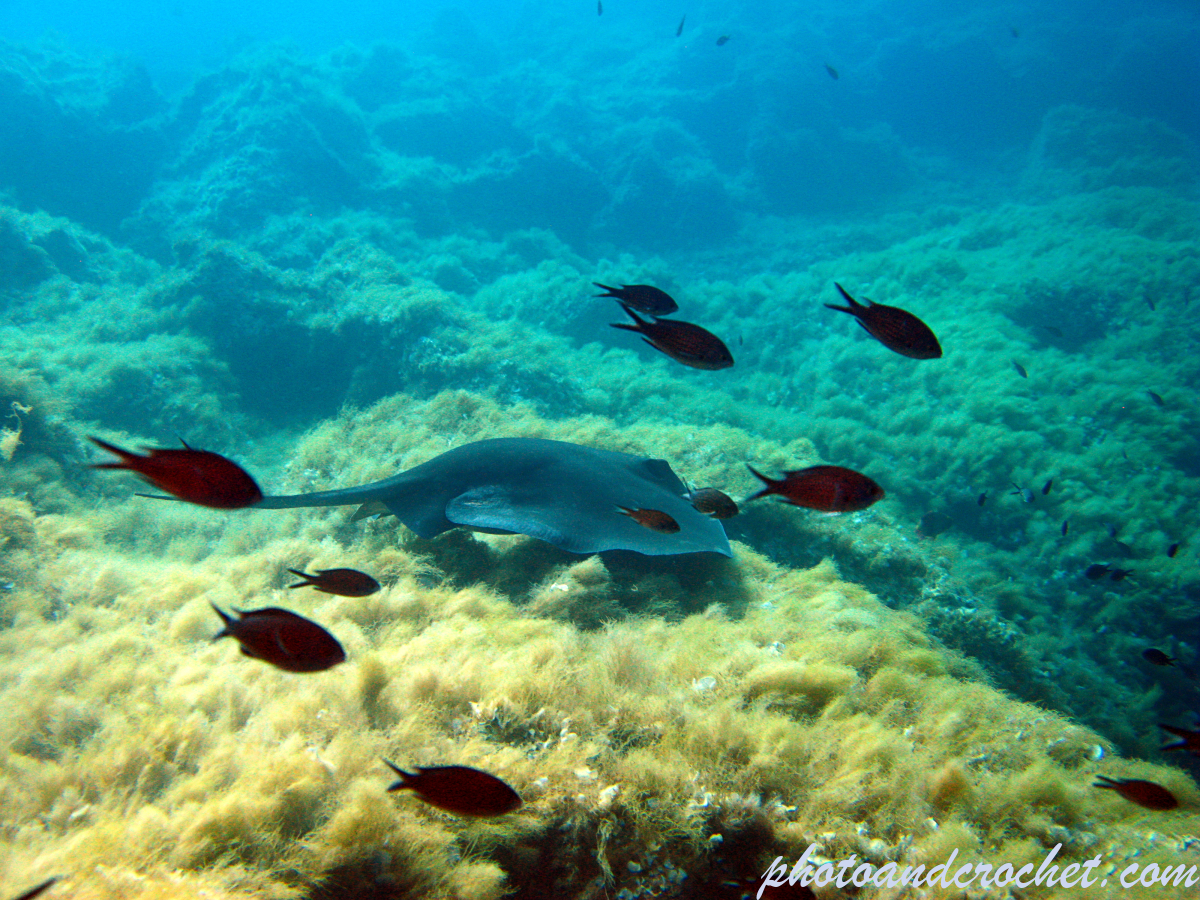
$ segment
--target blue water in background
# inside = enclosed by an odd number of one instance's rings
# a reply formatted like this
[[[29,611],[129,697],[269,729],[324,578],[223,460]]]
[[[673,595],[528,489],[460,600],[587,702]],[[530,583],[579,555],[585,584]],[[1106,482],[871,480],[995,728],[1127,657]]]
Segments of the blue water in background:
[[[186,90],[200,72],[220,66],[238,52],[262,42],[287,41],[309,56],[323,54],[349,41],[363,48],[376,41],[394,42],[413,54],[439,57],[465,67],[475,89],[486,92],[530,66],[562,96],[533,98],[544,106],[534,118],[539,129],[519,128],[523,139],[564,140],[586,158],[589,147],[604,147],[614,123],[649,115],[669,117],[727,180],[757,174],[764,196],[732,197],[733,210],[812,214],[869,208],[890,192],[910,186],[916,169],[932,180],[971,178],[1025,152],[1047,109],[1068,102],[1155,118],[1194,138],[1200,138],[1200,13],[1194,2],[1010,3],[639,3],[608,0],[600,17],[592,0],[564,3],[319,3],[255,4],[224,2],[18,3],[0,4],[0,38],[27,43],[55,33],[72,49],[128,54],[146,68],[158,88],[168,95]],[[440,145],[434,135],[426,149],[453,158],[457,134]],[[658,249],[671,249],[671,236],[658,235]],[[677,40],[674,28],[686,12],[685,32]],[[856,135],[884,129],[889,140]],[[826,63],[840,72],[836,82],[824,71]],[[731,36],[725,47],[714,43],[722,33]]]

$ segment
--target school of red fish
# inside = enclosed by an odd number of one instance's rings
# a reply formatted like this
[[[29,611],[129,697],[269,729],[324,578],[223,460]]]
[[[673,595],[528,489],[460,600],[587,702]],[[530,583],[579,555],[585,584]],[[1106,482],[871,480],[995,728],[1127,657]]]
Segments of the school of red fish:
[[[92,441],[118,460],[94,464],[92,468],[128,470],[177,500],[217,509],[251,507],[264,497],[256,482],[241,466],[218,454],[184,445],[182,449],[148,448],[144,456],[93,437]],[[223,626],[214,638],[233,637],[244,655],[292,673],[321,672],[342,663],[347,657],[338,640],[321,626],[289,610],[274,607],[235,611],[235,617],[214,606]],[[726,343],[698,324],[663,317],[678,311],[677,301],[656,286],[636,284],[612,287],[596,282],[605,297],[614,298],[633,321],[612,324],[613,328],[635,332],[650,346],[682,365],[715,372],[735,364]],[[495,775],[462,765],[418,767],[412,773],[383,760],[401,778],[387,790],[409,790],[432,806],[463,816],[497,816],[515,811],[523,803],[515,790]],[[764,486],[743,502],[776,495],[783,503],[831,514],[863,511],[885,497],[885,490],[868,475],[837,465],[815,465],[783,472],[783,478],[773,478],[746,464]],[[943,350],[934,333],[918,316],[897,307],[854,299],[839,283],[834,285],[848,305],[825,304],[828,308],[852,315],[865,332],[892,352],[917,360],[941,358]],[[287,569],[300,580],[289,588],[311,587],[322,592],[350,598],[364,597],[382,589],[374,577],[352,569],[334,567],[311,574],[299,569]],[[1179,801],[1164,787],[1149,781],[1098,776],[1096,785],[1152,811],[1176,809]],[[717,487],[691,489],[686,498],[702,513],[722,520],[739,514],[738,504]],[[681,530],[674,518],[661,510],[618,506],[613,514],[624,515],[648,529],[667,534]],[[1162,749],[1181,749],[1200,757],[1200,732],[1163,724],[1162,728],[1181,740]],[[1158,650],[1147,650],[1144,658],[1158,666],[1176,663]],[[921,525],[934,533],[941,523],[927,515]],[[33,890],[38,893],[52,885],[53,879]],[[1095,578],[1112,573],[1106,565]],[[1041,491],[1048,494],[1052,480]]]

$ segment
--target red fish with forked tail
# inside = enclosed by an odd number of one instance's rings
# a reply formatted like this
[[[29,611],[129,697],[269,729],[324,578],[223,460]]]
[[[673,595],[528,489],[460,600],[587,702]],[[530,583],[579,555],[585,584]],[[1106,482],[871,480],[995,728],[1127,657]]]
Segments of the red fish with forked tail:
[[[748,498],[747,502],[767,495],[779,495],[786,503],[830,513],[852,512],[866,509],[885,496],[884,490],[868,476],[847,468],[831,465],[818,465],[799,470],[786,471],[783,479],[771,479],[748,465],[749,470],[764,483],[765,488]]]
[[[1097,775],[1098,781],[1093,784],[1094,787],[1113,790],[1125,799],[1148,809],[1159,811],[1165,811],[1177,808],[1179,804],[1178,800],[1169,790],[1154,782],[1138,779],[1113,779],[1103,775]]]
[[[512,787],[494,775],[471,767],[456,765],[416,768],[411,772],[402,769],[385,758],[386,763],[401,779],[389,787],[387,791],[411,790],[424,801],[439,808],[460,815],[486,817],[502,815],[518,809],[522,804],[522,799]]]
[[[251,506],[264,497],[254,479],[234,462],[218,454],[189,447],[185,441],[183,449],[147,448],[147,455],[139,455],[91,436],[96,445],[120,457],[119,461],[95,464],[90,467],[101,469],[127,469],[137,474],[146,481],[180,500],[212,508],[233,509]]]
[[[639,333],[645,342],[682,364],[698,369],[717,370],[732,366],[734,361],[730,351],[720,339],[700,326],[683,321],[657,318],[653,322],[641,319],[629,306],[622,304],[623,308],[636,324],[614,323],[612,327]]]
[[[244,655],[267,662],[283,670],[297,673],[323,671],[343,662],[346,657],[341,644],[321,626],[290,611],[278,608],[266,608],[246,611],[238,610],[239,618],[233,618],[215,605],[211,604],[224,623],[224,628],[214,636],[214,640],[230,636],[238,641]]]
[[[932,330],[916,316],[900,308],[877,303],[867,300],[867,305],[857,302],[839,283],[834,285],[850,306],[824,304],[828,308],[853,315],[863,329],[889,349],[904,356],[916,359],[933,359],[942,357],[942,349]]]
[[[300,570],[288,568],[289,572],[305,580],[288,586],[291,589],[311,586],[317,590],[329,594],[348,597],[363,597],[378,592],[381,588],[379,582],[368,574],[348,568],[320,569],[315,576]]]

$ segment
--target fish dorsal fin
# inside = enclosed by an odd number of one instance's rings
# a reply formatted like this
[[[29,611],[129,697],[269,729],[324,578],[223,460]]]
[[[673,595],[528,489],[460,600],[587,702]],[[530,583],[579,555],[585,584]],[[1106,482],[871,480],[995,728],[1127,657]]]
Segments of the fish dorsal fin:
[[[394,514],[382,500],[371,500],[361,505],[349,521],[354,522],[374,516],[386,516]]]

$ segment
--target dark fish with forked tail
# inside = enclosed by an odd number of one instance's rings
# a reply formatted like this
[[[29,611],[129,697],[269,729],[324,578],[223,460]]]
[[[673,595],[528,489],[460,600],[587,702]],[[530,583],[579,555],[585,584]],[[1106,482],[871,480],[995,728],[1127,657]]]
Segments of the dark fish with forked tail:
[[[681,364],[704,370],[717,370],[727,368],[734,364],[733,357],[725,344],[713,334],[700,326],[683,321],[657,318],[652,322],[641,319],[631,308],[622,304],[623,308],[636,324],[613,323],[611,327],[640,333],[644,341]]]
[[[727,494],[713,487],[706,487],[693,490],[687,494],[687,498],[696,510],[716,519],[725,519],[738,515],[739,511],[738,505]]]
[[[1150,810],[1165,811],[1179,807],[1179,801],[1169,790],[1156,783],[1147,780],[1123,778],[1113,779],[1103,775],[1097,775],[1098,781],[1093,783],[1094,787],[1113,790],[1125,799]]]
[[[266,608],[246,611],[235,610],[239,617],[235,619],[213,604],[211,604],[226,626],[215,636],[214,640],[229,636],[237,640],[244,655],[266,662],[286,671],[299,673],[323,671],[344,661],[345,653],[339,642],[321,626],[290,611],[278,608]]]
[[[607,293],[593,296],[614,298],[623,305],[657,317],[665,316],[678,311],[678,304],[668,293],[654,286],[642,284],[624,284],[619,288],[593,282],[595,286],[600,288]]]
[[[517,792],[505,782],[490,773],[470,767],[457,765],[416,768],[411,772],[402,769],[385,758],[385,762],[401,779],[390,786],[387,791],[411,790],[422,800],[441,809],[460,815],[486,817],[502,815],[517,810],[522,804],[522,800]]]
[[[287,587],[291,588],[312,587],[319,591],[334,595],[349,597],[362,597],[378,592],[381,588],[379,582],[371,576],[357,570],[346,568],[322,569],[315,575],[299,570],[288,568],[289,572],[305,580]]]
[[[900,308],[877,303],[867,300],[867,305],[857,302],[839,283],[834,285],[848,303],[848,307],[825,303],[827,308],[853,315],[864,330],[890,350],[907,357],[917,359],[933,359],[942,357],[942,349],[932,330],[916,316]]]
[[[252,477],[238,465],[225,457],[209,451],[193,449],[184,442],[184,449],[162,448],[147,448],[147,455],[140,455],[91,436],[92,443],[118,456],[120,461],[94,464],[90,468],[130,470],[146,481],[182,501],[217,509],[234,509],[253,505],[264,496]]]

